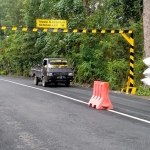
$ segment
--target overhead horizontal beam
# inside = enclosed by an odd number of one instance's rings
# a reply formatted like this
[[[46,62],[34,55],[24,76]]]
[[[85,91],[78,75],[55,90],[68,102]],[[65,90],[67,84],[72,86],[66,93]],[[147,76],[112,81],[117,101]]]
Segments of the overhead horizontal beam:
[[[132,33],[132,30],[111,30],[95,29],[62,29],[48,28],[42,29],[44,28],[32,28],[24,27],[8,26],[0,26],[0,29],[3,30],[8,30],[17,31],[17,30],[21,31],[25,31],[40,32],[56,32],[69,33],[73,32],[71,33],[102,33],[100,34],[104,33],[102,34],[107,33],[121,33],[119,34],[128,33]]]

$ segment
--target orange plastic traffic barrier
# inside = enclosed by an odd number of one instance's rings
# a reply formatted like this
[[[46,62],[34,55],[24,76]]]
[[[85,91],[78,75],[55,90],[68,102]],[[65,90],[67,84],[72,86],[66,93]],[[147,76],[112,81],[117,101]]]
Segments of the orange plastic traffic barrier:
[[[102,87],[99,86],[101,82],[99,81],[94,81],[93,95],[92,96],[88,104],[89,106],[94,107],[96,106],[96,103],[99,98],[100,100],[100,97],[99,94],[100,96],[99,92],[101,89],[100,88]]]
[[[109,88],[108,82],[94,81],[93,95],[92,96],[88,104],[88,106],[90,106],[97,109],[113,109],[113,106],[109,98],[108,92],[108,88]]]

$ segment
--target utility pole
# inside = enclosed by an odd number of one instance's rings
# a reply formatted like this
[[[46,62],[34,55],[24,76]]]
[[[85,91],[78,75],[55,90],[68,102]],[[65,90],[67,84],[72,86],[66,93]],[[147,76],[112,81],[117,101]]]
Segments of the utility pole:
[[[144,45],[145,57],[150,57],[150,8],[149,10],[150,6],[150,1],[148,0],[143,0],[143,20],[144,34]]]

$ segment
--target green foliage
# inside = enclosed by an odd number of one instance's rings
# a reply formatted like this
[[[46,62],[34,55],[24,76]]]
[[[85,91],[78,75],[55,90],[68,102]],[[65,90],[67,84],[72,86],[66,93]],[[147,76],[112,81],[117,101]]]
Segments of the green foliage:
[[[128,62],[124,59],[119,59],[121,60],[116,60],[109,62],[108,63],[108,72],[109,76],[108,77],[108,81],[110,85],[111,89],[116,90],[126,86],[125,84],[127,80],[127,78],[129,71],[129,66]]]
[[[41,14],[42,15],[40,10],[39,9],[40,3],[41,5],[41,0],[26,0],[24,3],[25,6],[24,11],[24,21],[26,26],[31,27],[35,27],[36,25],[36,19],[41,18]]]
[[[126,86],[127,79],[129,72],[129,65],[130,61],[129,56],[129,43],[119,34],[95,34],[85,33],[87,34],[79,33],[39,33],[15,31],[0,31],[1,36],[0,55],[0,74],[12,74],[20,76],[28,76],[31,67],[41,62],[44,57],[66,57],[71,62],[75,76],[75,82],[85,83],[93,83],[94,80],[100,80],[109,82],[110,89],[119,90]],[[42,18],[47,19],[67,20],[69,29],[75,28],[100,29],[134,29],[135,49],[135,65],[134,69],[135,77],[135,87],[141,87],[141,81],[139,80],[143,78],[142,72],[144,71],[145,67],[142,62],[144,53],[143,48],[143,37],[142,18],[140,15],[142,6],[141,1],[137,0],[132,3],[125,0],[101,0],[96,10],[94,6],[99,1],[94,0],[90,0],[86,5],[80,0],[23,0],[14,0],[13,2],[9,0],[0,0],[0,17],[2,25],[12,26],[14,25],[19,26],[36,27],[36,19]]]
[[[150,96],[150,88],[149,87],[140,85],[137,90],[136,95],[143,96]]]
[[[82,4],[80,0],[61,0],[54,5],[54,10],[55,18],[58,19],[64,19],[68,21],[68,28],[79,28],[83,27],[84,23],[85,23],[84,12],[84,6],[83,8]]]
[[[7,71],[5,70],[1,70],[0,73],[0,75],[7,75]]]
[[[13,26],[19,26],[23,24],[22,11],[24,7],[23,2],[22,0],[7,0],[3,1],[5,0],[0,0],[0,15],[1,23],[2,25]]]
[[[78,72],[76,76],[76,80],[81,83],[90,83],[92,80],[91,76],[92,78],[92,73],[91,62],[82,62],[82,64],[80,65],[78,65]]]
[[[135,75],[134,74],[135,86],[138,87],[142,85],[142,84],[140,80],[144,78],[143,73],[147,68],[145,64],[143,62],[143,58],[144,57],[140,58],[137,60],[135,60],[135,64],[134,67],[135,65],[134,69]]]
[[[141,20],[137,22],[131,21],[130,22],[131,29],[134,31],[134,35],[135,45],[135,57],[137,61],[139,58],[141,58],[140,59],[144,57],[144,49],[143,51],[144,44],[144,40],[143,29],[143,25],[142,18]],[[140,55],[141,57],[139,57]]]
[[[143,0],[136,0],[132,1],[126,0],[124,0],[122,1],[124,13],[124,22],[128,22],[130,20],[134,20],[135,22],[139,22],[137,21],[141,20],[143,9]]]

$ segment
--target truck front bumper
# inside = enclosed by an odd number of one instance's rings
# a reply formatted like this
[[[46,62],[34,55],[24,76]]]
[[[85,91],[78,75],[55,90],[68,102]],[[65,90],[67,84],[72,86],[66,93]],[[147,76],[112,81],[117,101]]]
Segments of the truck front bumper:
[[[56,82],[66,82],[67,81],[72,82],[73,80],[73,76],[47,76],[47,82],[51,83]]]

